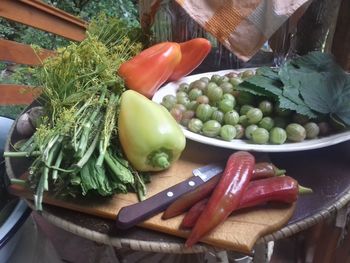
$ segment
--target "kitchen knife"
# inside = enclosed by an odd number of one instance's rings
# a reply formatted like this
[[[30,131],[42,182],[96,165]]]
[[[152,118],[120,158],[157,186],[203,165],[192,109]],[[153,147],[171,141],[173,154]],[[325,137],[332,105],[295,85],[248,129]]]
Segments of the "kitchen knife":
[[[119,229],[127,229],[153,216],[158,213],[163,211],[173,202],[178,198],[184,194],[190,192],[210,179],[215,176],[220,174],[223,171],[224,167],[222,164],[212,164],[193,170],[193,176],[188,179],[160,192],[141,202],[128,206],[122,208],[117,215],[116,224]]]

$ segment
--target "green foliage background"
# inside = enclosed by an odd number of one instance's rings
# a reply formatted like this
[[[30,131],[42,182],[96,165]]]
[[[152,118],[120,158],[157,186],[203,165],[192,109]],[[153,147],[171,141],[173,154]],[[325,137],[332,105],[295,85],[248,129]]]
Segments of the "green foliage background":
[[[44,2],[78,17],[86,21],[89,21],[100,13],[104,13],[109,16],[113,16],[123,18],[131,25],[138,25],[138,9],[137,0],[53,0],[44,0]],[[0,19],[0,38],[6,39],[26,44],[31,44],[48,49],[55,49],[69,44],[69,40],[63,38],[55,35],[14,22],[1,18]],[[3,74],[8,67],[8,63],[0,61],[0,83],[33,85],[30,74],[30,67],[17,65],[11,70],[15,71],[10,74]],[[14,118],[23,110],[23,106],[0,106],[0,116],[5,116]]]
[[[127,0],[49,0],[44,0],[49,4],[78,17],[86,21],[90,21],[95,16],[101,12],[103,12],[108,15],[123,18],[131,24],[138,23],[137,1]],[[37,45],[43,48],[52,49],[67,45],[68,41],[65,39],[46,32],[25,26],[15,22],[13,22],[0,18],[0,38],[3,38],[27,44],[32,44]]]

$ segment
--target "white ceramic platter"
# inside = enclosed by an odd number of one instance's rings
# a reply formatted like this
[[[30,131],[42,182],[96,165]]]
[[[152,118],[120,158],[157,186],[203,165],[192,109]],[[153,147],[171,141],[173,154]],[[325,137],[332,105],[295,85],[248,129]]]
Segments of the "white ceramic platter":
[[[194,133],[182,126],[186,138],[205,144],[226,148],[229,148],[237,150],[256,151],[261,152],[289,152],[307,150],[322,148],[340,143],[345,141],[350,140],[350,131],[335,134],[317,139],[304,140],[303,142],[287,143],[280,145],[265,144],[265,145],[254,144],[246,140],[236,139],[228,142],[223,140],[208,137]],[[158,90],[152,99],[154,102],[161,103],[163,97],[169,94],[175,95],[179,85],[184,82],[189,83],[203,77],[211,77],[213,74],[224,75],[230,72],[239,72],[247,69],[240,70],[227,70],[198,74],[185,77],[175,82],[171,82],[165,85]]]

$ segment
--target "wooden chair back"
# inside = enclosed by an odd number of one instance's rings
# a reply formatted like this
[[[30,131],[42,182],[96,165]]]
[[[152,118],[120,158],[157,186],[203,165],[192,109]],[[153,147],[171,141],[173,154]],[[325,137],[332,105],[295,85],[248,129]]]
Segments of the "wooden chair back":
[[[75,41],[82,41],[85,37],[85,33],[87,25],[85,21],[79,19],[72,15],[53,7],[38,0],[1,0],[0,9],[0,17],[54,34]],[[0,62],[9,62],[33,66],[40,65],[42,60],[49,56],[55,55],[53,51],[44,49],[38,54],[35,53],[31,46],[21,43],[0,38]],[[10,84],[0,84],[0,105],[23,105],[31,103],[35,99],[35,95],[29,92],[22,92],[29,86]]]

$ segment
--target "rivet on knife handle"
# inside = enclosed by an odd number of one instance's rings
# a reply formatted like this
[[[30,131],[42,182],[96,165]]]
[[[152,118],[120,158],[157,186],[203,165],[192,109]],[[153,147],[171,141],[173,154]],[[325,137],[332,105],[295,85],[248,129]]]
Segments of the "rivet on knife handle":
[[[116,223],[117,227],[121,229],[127,229],[138,224],[160,212],[164,211],[170,204],[182,195],[191,191],[204,182],[198,177],[192,177],[187,180],[173,186],[141,202],[128,206],[122,208],[119,212],[117,216]]]

